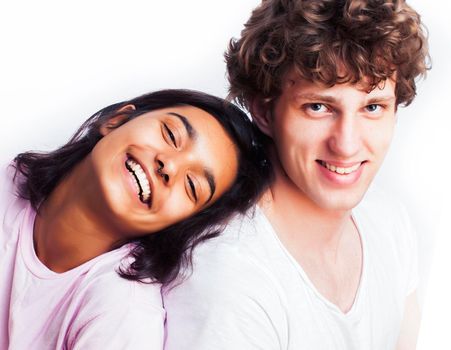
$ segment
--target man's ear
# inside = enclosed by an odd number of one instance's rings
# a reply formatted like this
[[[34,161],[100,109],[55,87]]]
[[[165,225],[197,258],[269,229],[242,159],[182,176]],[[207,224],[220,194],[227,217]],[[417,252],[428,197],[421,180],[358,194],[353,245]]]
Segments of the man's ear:
[[[272,127],[273,121],[273,117],[271,108],[272,104],[272,100],[267,100],[257,97],[253,99],[250,105],[250,112],[253,120],[260,130],[267,136],[272,138],[273,131]]]
[[[119,126],[123,124],[128,117],[128,114],[123,112],[130,112],[136,110],[135,106],[131,104],[129,104],[124,106],[117,110],[116,114],[111,118],[105,122],[101,125],[99,130],[102,136],[106,136],[108,134],[113,130]]]

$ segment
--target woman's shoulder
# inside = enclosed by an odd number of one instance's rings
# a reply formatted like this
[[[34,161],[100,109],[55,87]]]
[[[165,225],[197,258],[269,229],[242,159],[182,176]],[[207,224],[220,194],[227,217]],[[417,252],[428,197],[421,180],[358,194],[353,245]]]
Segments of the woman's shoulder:
[[[160,288],[158,284],[143,283],[124,279],[118,273],[120,257],[125,251],[125,246],[115,251],[108,253],[91,266],[82,280],[73,296],[73,304],[76,310],[76,315],[73,319],[67,338],[69,344],[74,344],[81,348],[143,348],[162,348],[164,336],[164,328],[165,312],[163,308]]]
[[[15,169],[13,163],[0,164],[0,208],[4,208],[13,200],[17,198],[17,187],[15,179]]]
[[[1,232],[11,232],[12,230],[20,220],[20,215],[27,206],[29,202],[18,195],[17,178],[15,174],[15,167],[11,164],[0,164],[0,216]]]
[[[86,299],[91,301],[107,309],[113,305],[117,305],[119,299],[123,303],[127,304],[129,308],[135,305],[149,308],[162,309],[160,286],[158,283],[153,283],[149,280],[147,283],[128,280],[119,275],[120,268],[129,263],[128,254],[131,248],[127,245],[120,248],[97,257],[95,262],[91,265],[84,278],[80,289]]]

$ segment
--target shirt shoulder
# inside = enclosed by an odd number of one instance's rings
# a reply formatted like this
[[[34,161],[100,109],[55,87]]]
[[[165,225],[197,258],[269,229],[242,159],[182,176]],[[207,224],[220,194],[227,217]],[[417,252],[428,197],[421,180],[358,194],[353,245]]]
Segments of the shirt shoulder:
[[[398,290],[402,291],[402,295],[406,296],[415,290],[418,284],[418,239],[417,234],[412,224],[407,210],[403,203],[396,197],[381,188],[377,188],[373,187],[367,194],[354,212],[354,217],[365,241],[367,245],[368,251],[372,258],[379,263],[375,264],[376,269],[387,271],[384,273],[395,276],[393,283],[398,285]]]
[[[100,260],[90,268],[74,296],[74,319],[67,336],[67,346],[71,349],[100,348],[111,347],[140,349],[153,348],[162,348],[164,336],[164,328],[165,312],[163,308],[159,284],[137,282],[124,279],[118,274],[119,260],[126,255],[127,249],[119,249],[105,258]]]
[[[209,280],[218,276],[222,276],[217,282],[218,284],[227,283],[239,284],[241,289],[250,284],[260,284],[269,285],[272,283],[271,256],[277,248],[277,240],[268,232],[267,223],[263,215],[258,209],[254,208],[243,215],[238,215],[229,222],[222,233],[213,239],[204,242],[195,249],[193,257],[193,266],[188,272],[188,276],[202,280],[207,275]],[[213,275],[213,271],[218,272]]]
[[[92,303],[98,308],[99,312],[106,312],[112,309],[119,309],[127,304],[129,309],[134,305],[140,305],[163,312],[160,289],[160,285],[149,280],[148,283],[128,280],[119,275],[120,267],[128,264],[130,259],[128,254],[131,248],[127,245],[113,251],[109,252],[92,264],[86,272],[81,284],[78,289],[86,303]],[[123,300],[119,304],[117,300]]]
[[[394,230],[400,234],[392,237],[396,238],[402,238],[403,236],[412,234],[412,229],[408,213],[403,203],[395,196],[380,187],[371,187],[361,202],[354,210],[354,214],[361,222],[379,230],[392,234]]]
[[[13,164],[1,164],[0,167],[0,212],[4,213],[11,204],[18,199],[16,182],[15,179],[15,169]]]
[[[193,260],[193,267],[181,283],[167,289],[164,293],[164,305],[167,312],[167,327],[168,335],[166,349],[212,349],[247,348],[276,349],[281,348],[287,338],[287,305],[284,294],[279,282],[269,267],[270,263],[265,257],[269,250],[265,241],[265,232],[260,231],[262,222],[258,212],[242,216],[238,216],[231,221],[220,236],[207,242],[196,248]]]
[[[29,204],[29,201],[20,198],[18,194],[17,181],[15,177],[15,167],[11,164],[2,164],[0,168],[0,241],[4,240],[8,241],[18,239],[17,235],[13,235],[13,233],[18,233],[17,226],[20,225],[23,219],[23,213]]]

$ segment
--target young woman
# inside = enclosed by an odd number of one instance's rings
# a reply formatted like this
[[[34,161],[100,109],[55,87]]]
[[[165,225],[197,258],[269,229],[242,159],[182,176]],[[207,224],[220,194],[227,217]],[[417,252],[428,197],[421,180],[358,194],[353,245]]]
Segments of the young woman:
[[[189,264],[191,251],[197,243],[218,234],[220,225],[235,212],[244,212],[258,196],[269,180],[270,167],[255,136],[257,132],[244,113],[234,106],[218,98],[197,92],[184,90],[166,90],[149,94],[104,108],[86,121],[66,145],[50,153],[27,152],[18,155],[2,177],[4,184],[0,189],[0,349],[161,349],[163,342],[164,311],[161,304],[160,285],[174,281],[181,266]]]

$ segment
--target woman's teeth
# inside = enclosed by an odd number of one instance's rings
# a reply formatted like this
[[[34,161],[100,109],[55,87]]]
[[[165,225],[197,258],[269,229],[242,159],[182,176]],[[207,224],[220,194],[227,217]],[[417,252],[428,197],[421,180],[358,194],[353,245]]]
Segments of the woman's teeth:
[[[133,176],[137,190],[138,197],[142,202],[147,203],[149,202],[151,193],[150,186],[149,182],[145,173],[141,166],[137,162],[130,158],[128,158],[125,163],[127,169]]]
[[[355,171],[359,168],[362,163],[355,164],[354,166],[346,168],[344,167],[339,167],[335,166],[323,161],[321,161],[321,164],[329,170],[333,172],[335,172],[342,175],[345,174],[349,174]]]

